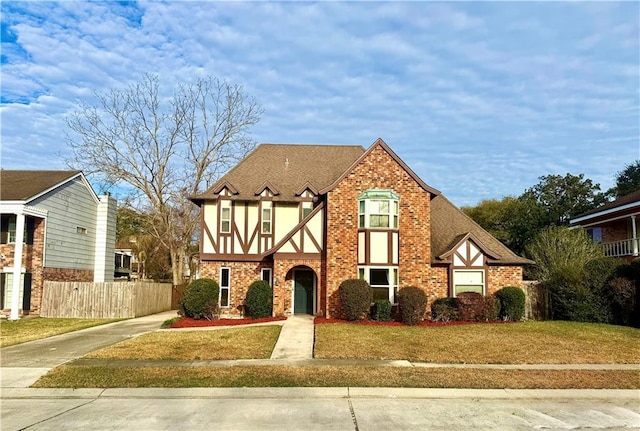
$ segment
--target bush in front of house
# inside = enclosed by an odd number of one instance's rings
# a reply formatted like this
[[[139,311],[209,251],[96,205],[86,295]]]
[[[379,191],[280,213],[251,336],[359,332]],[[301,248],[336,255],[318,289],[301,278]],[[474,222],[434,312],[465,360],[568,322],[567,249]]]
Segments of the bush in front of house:
[[[458,320],[457,302],[456,298],[445,297],[443,298],[438,298],[431,304],[432,320],[437,321],[446,322]]]
[[[519,321],[523,318],[525,311],[525,294],[523,290],[514,286],[506,286],[495,293],[500,303],[500,312],[499,317],[503,320]]]
[[[617,277],[610,280],[609,285],[612,304],[612,309],[615,323],[629,326],[634,324],[633,317],[637,299],[636,296],[636,285],[631,279],[624,277]]]
[[[392,303],[388,300],[375,300],[371,310],[371,319],[378,321],[390,321],[392,313]]]
[[[481,317],[481,321],[493,321],[498,320],[500,314],[501,308],[501,304],[498,298],[494,295],[488,295],[483,298],[483,313]]]
[[[266,317],[270,317],[272,314],[273,300],[273,291],[270,285],[265,281],[259,280],[253,282],[248,289],[245,300],[245,308],[246,312],[251,318],[256,319]]]
[[[465,321],[480,321],[484,320],[485,312],[485,303],[484,298],[481,294],[474,292],[464,292],[457,295],[457,308],[460,320]]]
[[[415,325],[422,321],[426,311],[427,297],[424,291],[414,286],[408,286],[399,290],[398,295],[399,310],[402,322],[407,325]]]
[[[186,289],[184,295],[179,304],[180,314],[194,319],[206,319],[210,320],[218,314],[219,285],[215,280],[207,278],[201,278],[190,283]]]
[[[361,320],[366,316],[370,309],[372,301],[372,291],[370,286],[365,280],[359,279],[347,279],[340,284],[338,289],[342,307],[343,314],[346,320],[352,321]]]

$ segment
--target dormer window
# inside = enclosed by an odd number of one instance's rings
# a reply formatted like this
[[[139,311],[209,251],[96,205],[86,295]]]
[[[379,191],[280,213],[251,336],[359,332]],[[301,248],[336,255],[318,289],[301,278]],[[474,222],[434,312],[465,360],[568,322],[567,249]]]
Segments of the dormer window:
[[[358,198],[359,202],[359,227],[367,229],[397,229],[399,221],[399,196],[394,192],[390,190],[370,189],[361,194]]]

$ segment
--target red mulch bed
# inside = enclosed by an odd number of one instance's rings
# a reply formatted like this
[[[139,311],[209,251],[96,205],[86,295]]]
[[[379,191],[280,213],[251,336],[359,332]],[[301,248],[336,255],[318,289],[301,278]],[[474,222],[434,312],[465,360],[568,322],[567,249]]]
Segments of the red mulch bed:
[[[207,320],[205,319],[199,320],[182,317],[167,328],[180,328],[199,327],[222,326],[235,326],[256,323],[260,323],[277,321],[286,320],[286,317],[271,317],[255,319],[250,318],[234,319],[226,319]]]
[[[382,326],[410,326],[398,321],[387,321],[387,322],[364,319],[360,321],[349,321],[341,319],[330,319],[319,317],[314,318],[314,324],[324,324],[337,323],[361,325]],[[481,322],[459,321],[452,321],[446,322],[425,320],[414,326],[420,326],[435,327],[459,325],[482,324],[494,324],[517,323],[510,321],[499,321]]]

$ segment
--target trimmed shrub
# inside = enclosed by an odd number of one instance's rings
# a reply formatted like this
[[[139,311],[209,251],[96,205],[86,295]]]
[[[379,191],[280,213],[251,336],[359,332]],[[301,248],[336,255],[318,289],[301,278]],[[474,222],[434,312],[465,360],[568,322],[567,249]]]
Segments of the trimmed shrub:
[[[399,308],[402,322],[407,325],[416,325],[422,320],[426,311],[427,297],[424,291],[414,286],[408,286],[399,290],[398,295]]]
[[[460,320],[467,321],[480,321],[484,320],[485,310],[484,298],[481,294],[474,292],[464,292],[457,295],[457,308]]]
[[[392,303],[388,300],[375,300],[373,306],[372,305],[371,318],[372,320],[381,321],[390,321],[392,312]]]
[[[500,303],[500,312],[499,317],[504,320],[520,321],[523,317],[525,312],[525,294],[523,290],[514,286],[507,286],[497,291],[496,295]]]
[[[339,294],[342,306],[343,313],[345,318],[350,321],[361,320],[368,314],[372,301],[372,291],[370,286],[365,280],[357,279],[347,279],[342,282],[339,287]]]
[[[490,295],[483,298],[483,311],[481,317],[481,321],[493,321],[498,320],[501,308],[500,300],[494,295]]]
[[[270,285],[265,281],[259,280],[253,282],[248,289],[245,300],[245,304],[246,314],[254,319],[266,317],[270,317],[272,314],[273,298],[273,291]]]
[[[190,283],[187,287],[179,305],[181,315],[196,319],[206,319],[210,320],[218,314],[218,307],[219,287],[217,281],[207,278],[201,278]]]
[[[444,297],[446,298],[438,298],[431,304],[432,318],[434,321],[438,321],[447,322],[458,319],[457,302],[456,298]]]

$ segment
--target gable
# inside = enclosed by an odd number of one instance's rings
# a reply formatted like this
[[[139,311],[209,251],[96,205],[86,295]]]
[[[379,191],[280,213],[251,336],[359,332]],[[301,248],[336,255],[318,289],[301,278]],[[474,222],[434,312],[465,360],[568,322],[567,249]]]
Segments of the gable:
[[[384,152],[389,157],[414,181],[425,191],[435,196],[440,195],[439,191],[429,186],[403,161],[400,158],[381,138],[378,138],[367,151],[360,156],[345,172],[330,185],[320,190],[321,195],[329,192],[336,188],[342,181],[360,165],[367,163],[367,159],[371,159],[375,154],[377,152]],[[372,174],[378,175],[382,172],[376,169],[376,163],[370,161],[369,164]]]
[[[93,191],[84,178],[81,171],[47,171],[25,170],[3,170],[0,170],[0,197],[2,201],[29,201],[49,192],[76,177],[82,177],[85,184],[93,194]]]

